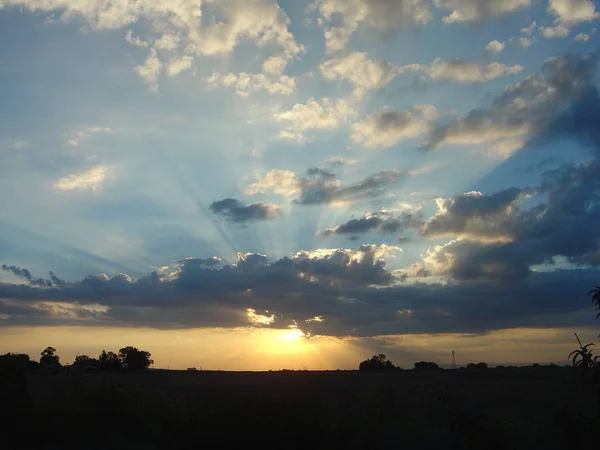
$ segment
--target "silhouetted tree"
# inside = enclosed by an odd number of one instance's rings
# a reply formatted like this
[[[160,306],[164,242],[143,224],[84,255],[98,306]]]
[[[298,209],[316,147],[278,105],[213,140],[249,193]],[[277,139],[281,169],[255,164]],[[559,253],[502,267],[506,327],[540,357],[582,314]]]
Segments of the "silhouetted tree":
[[[77,355],[75,358],[73,365],[84,367],[89,366],[99,366],[99,362],[97,359],[89,357],[88,355],[83,354],[81,355]]]
[[[476,363],[471,363],[467,364],[467,369],[487,369],[488,367],[487,363],[483,362],[482,362],[475,364]]]
[[[378,354],[369,359],[362,361],[359,365],[359,371],[373,371],[394,369],[396,368],[390,360],[383,354]]]
[[[129,369],[135,370],[136,369],[146,369],[155,362],[151,358],[151,353],[146,351],[140,350],[134,347],[129,346],[119,349],[119,357],[120,361],[128,364]]]
[[[40,364],[45,365],[60,365],[60,363],[59,356],[55,354],[57,350],[53,347],[49,346],[41,352]]]
[[[440,370],[440,367],[434,362],[429,362],[422,361],[414,363],[414,370]]]
[[[118,370],[121,362],[118,355],[111,351],[107,352],[103,349],[98,358],[99,365],[101,369],[106,370]]]
[[[589,291],[587,295],[592,295],[592,300],[596,305],[596,309],[598,312],[596,318],[600,318],[600,286],[595,286],[595,289]]]
[[[19,354],[7,353],[0,356],[0,370],[3,372],[19,372],[27,370],[31,367],[31,363],[29,355],[25,354]]]

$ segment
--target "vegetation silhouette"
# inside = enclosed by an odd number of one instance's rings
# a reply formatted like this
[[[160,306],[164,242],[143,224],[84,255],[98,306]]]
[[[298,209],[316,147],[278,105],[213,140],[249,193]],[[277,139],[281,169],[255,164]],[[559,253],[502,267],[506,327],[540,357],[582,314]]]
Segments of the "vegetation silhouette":
[[[364,372],[373,371],[390,370],[394,370],[398,369],[391,361],[387,359],[386,355],[382,354],[378,354],[369,359],[362,361],[359,365],[359,370]]]

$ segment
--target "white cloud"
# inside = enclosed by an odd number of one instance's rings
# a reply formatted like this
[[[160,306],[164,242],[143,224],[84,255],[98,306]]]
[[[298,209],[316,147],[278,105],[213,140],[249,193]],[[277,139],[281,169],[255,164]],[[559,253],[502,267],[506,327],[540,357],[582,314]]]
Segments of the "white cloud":
[[[570,32],[569,28],[561,24],[555,26],[549,27],[540,27],[543,37],[547,39],[558,38],[566,38]]]
[[[273,116],[277,122],[287,122],[290,126],[289,130],[304,131],[314,129],[334,129],[344,122],[356,115],[356,113],[350,104],[344,100],[332,101],[328,98],[324,98],[319,102],[310,97],[306,103],[302,104],[295,104],[291,110],[282,112],[275,113]]]
[[[14,141],[12,145],[14,149],[19,150],[24,149],[29,144],[25,141],[23,140]]]
[[[286,129],[288,130],[281,130],[278,135],[276,139],[280,140],[284,140],[298,143],[299,144],[303,144],[310,141],[310,139],[304,135],[304,134]]]
[[[373,115],[369,116],[363,121],[353,125],[352,142],[359,143],[369,148],[386,147],[390,147],[405,139],[413,139],[417,138],[425,133],[429,130],[431,121],[437,117],[437,113],[436,108],[432,105],[417,105],[410,111],[386,111]]]
[[[573,25],[574,24],[584,22],[589,22],[600,17],[599,13],[596,11],[595,6],[592,0],[549,0],[548,12],[556,16],[560,23]]]
[[[125,40],[130,44],[135,46],[144,47],[148,47],[149,43],[137,37],[134,37],[133,34],[132,30],[128,30],[125,36]]]
[[[78,189],[89,189],[96,190],[105,180],[107,174],[111,167],[103,166],[97,166],[81,172],[68,175],[55,182],[53,186],[56,189],[63,191],[68,191]]]
[[[519,65],[508,66],[504,64],[495,62],[486,65],[482,65],[478,63],[457,59],[451,60],[446,60],[438,58],[428,65],[417,64],[407,65],[400,68],[400,73],[413,72],[422,72],[429,76],[432,80],[442,80],[453,81],[464,84],[480,83],[492,80],[507,75],[512,75],[517,74],[525,68]]]
[[[389,63],[381,61],[376,62],[370,59],[366,53],[354,52],[343,57],[330,59],[319,66],[320,72],[325,79],[330,81],[339,80],[347,80],[354,88],[354,95],[359,98],[363,96],[367,91],[384,87],[391,82],[398,73],[398,69]]]
[[[525,141],[521,139],[506,139],[497,141],[490,144],[488,148],[489,155],[498,157],[502,159],[506,159],[513,155],[517,151],[521,149],[525,145]]]
[[[157,48],[169,51],[176,50],[179,45],[181,39],[178,35],[172,34],[164,34],[158,39],[154,42],[154,46]]]
[[[524,48],[527,48],[531,46],[535,41],[535,39],[534,38],[530,38],[520,37],[519,40],[520,45]]]
[[[581,42],[585,42],[589,40],[589,35],[584,33],[578,33],[574,38],[574,40]]]
[[[493,40],[487,44],[485,48],[488,52],[492,53],[497,54],[503,51],[505,47],[505,44],[497,40]]]
[[[273,169],[267,173],[264,177],[259,177],[259,180],[255,183],[251,184],[245,191],[245,195],[254,195],[262,193],[266,191],[272,191],[278,194],[284,195],[289,197],[293,197],[299,194],[302,188],[302,179],[294,172],[287,170]]]
[[[75,147],[80,146],[81,142],[87,139],[94,134],[107,133],[111,133],[112,131],[109,127],[93,126],[89,126],[78,129],[72,132],[70,139],[67,141],[68,145]]]
[[[291,21],[275,0],[180,0],[174,1],[142,0],[99,0],[93,1],[71,0],[0,0],[0,9],[15,6],[20,6],[30,11],[38,12],[59,13],[61,21],[73,21],[83,19],[93,30],[118,29],[145,19],[151,21],[153,26],[146,41],[133,37],[131,30],[126,31],[125,40],[135,46],[148,47],[152,41],[153,48],[172,51],[181,45],[187,52],[202,55],[230,55],[238,44],[248,41],[253,42],[260,46],[274,46],[288,59],[293,58],[304,50],[287,28]],[[135,67],[136,71],[155,91],[158,87],[158,80],[162,66],[154,49],[144,64]],[[218,21],[210,20],[210,16],[219,17]],[[202,20],[205,15],[209,20]]]
[[[209,87],[215,88],[220,86],[229,87],[233,87],[237,95],[247,97],[251,92],[266,91],[271,94],[288,95],[292,94],[296,88],[295,78],[285,75],[281,75],[277,77],[269,76],[261,73],[257,74],[242,73],[230,73],[226,74],[214,73],[205,80]]]
[[[378,31],[384,31],[408,26],[428,24],[432,18],[429,4],[424,0],[316,0],[310,8],[318,8],[320,15],[319,21],[325,28],[326,51],[329,53],[342,50],[345,48],[350,38],[362,23]],[[335,21],[336,25],[330,26]]]
[[[434,0],[435,7],[451,10],[450,14],[442,18],[443,23],[475,22],[481,21],[504,15],[531,7],[531,0]]]
[[[263,73],[276,76],[281,75],[285,69],[288,63],[287,59],[280,56],[272,56],[265,60],[262,66]]]
[[[159,75],[163,68],[163,65],[157,55],[157,52],[155,48],[151,48],[147,58],[144,63],[144,64],[136,66],[134,69],[143,80],[149,85],[150,89],[154,91],[158,90],[158,79]]]
[[[193,64],[194,58],[188,55],[184,55],[184,56],[172,58],[167,65],[167,72],[170,77],[175,76],[180,73],[191,68]]]
[[[526,27],[522,28],[521,31],[524,34],[531,37],[536,28],[537,24],[536,20],[535,22],[534,20],[531,24]]]

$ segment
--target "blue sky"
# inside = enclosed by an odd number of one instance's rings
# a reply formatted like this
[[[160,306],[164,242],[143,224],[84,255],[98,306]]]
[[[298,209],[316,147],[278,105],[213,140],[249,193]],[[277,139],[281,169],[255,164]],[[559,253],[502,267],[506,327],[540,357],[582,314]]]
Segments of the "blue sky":
[[[166,4],[156,1],[0,0],[0,264],[0,328],[25,330],[40,327],[143,327],[147,330],[299,329],[303,336],[351,339],[438,333],[491,333],[509,329],[561,329],[593,326],[593,308],[583,294],[598,280],[600,234],[597,230],[600,186],[595,180],[600,144],[595,118],[600,111],[598,93],[599,8],[591,0],[298,0],[183,0]]]

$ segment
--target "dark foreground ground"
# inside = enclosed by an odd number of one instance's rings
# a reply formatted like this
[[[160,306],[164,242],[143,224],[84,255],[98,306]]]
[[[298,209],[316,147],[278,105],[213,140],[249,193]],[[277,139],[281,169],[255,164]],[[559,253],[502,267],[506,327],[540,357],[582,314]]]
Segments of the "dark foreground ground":
[[[582,383],[579,371],[565,368],[540,368],[536,369],[495,369],[464,371],[369,373],[347,372],[278,372],[256,373],[154,371],[142,373],[111,373],[43,375],[27,374],[26,395],[18,394],[19,389],[3,390],[1,449],[106,449],[225,448],[337,449],[376,449],[383,448],[414,449],[553,449],[600,448],[600,422],[596,402],[596,386]]]

